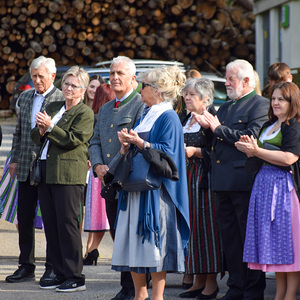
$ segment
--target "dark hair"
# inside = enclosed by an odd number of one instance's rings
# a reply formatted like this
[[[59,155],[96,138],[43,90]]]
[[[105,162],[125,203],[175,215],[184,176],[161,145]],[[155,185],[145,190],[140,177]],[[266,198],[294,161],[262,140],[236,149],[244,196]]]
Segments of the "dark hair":
[[[278,89],[280,90],[283,98],[290,103],[290,109],[287,117],[285,121],[285,123],[289,124],[289,119],[294,118],[298,120],[296,121],[300,121],[300,92],[298,86],[292,82],[281,82],[270,86],[269,89],[270,105],[268,113],[269,120],[273,123],[277,120],[277,117],[274,115],[272,107],[272,96],[275,90]]]
[[[96,89],[94,100],[92,105],[92,109],[96,115],[99,111],[100,107],[111,100],[112,100],[116,97],[114,91],[112,90],[110,85],[106,83],[102,84]]]
[[[268,77],[270,81],[274,81],[276,83],[287,81],[289,76],[291,76],[291,74],[289,66],[287,64],[280,62],[276,62],[278,63],[273,63],[273,64],[269,66],[267,73]]]
[[[90,81],[97,80],[98,80],[100,84],[101,84],[105,83],[104,78],[103,80],[102,76],[95,74],[91,76],[90,75],[89,82],[90,83],[92,82]],[[88,98],[87,91],[84,96],[84,103],[87,104],[88,104]]]

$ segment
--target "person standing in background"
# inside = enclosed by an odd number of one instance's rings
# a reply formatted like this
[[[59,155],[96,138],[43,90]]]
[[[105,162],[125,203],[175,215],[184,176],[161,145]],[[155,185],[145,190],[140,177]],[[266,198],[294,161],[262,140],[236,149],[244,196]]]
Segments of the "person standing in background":
[[[55,60],[41,56],[32,61],[30,68],[31,77],[34,85],[34,89],[25,91],[19,96],[20,111],[18,118],[15,132],[13,136],[11,159],[9,167],[9,171],[11,178],[17,177],[19,183],[18,194],[18,207],[17,211],[18,217],[19,243],[20,252],[19,261],[20,266],[13,274],[6,277],[6,282],[19,282],[23,281],[34,280],[35,276],[34,253],[35,244],[34,221],[36,212],[38,197],[38,187],[30,185],[29,173],[30,165],[33,160],[39,151],[39,147],[34,144],[30,137],[30,130],[35,127],[35,114],[41,111],[44,111],[49,103],[63,100],[62,92],[53,85],[56,74]],[[46,252],[46,268],[45,272],[40,280],[40,283],[46,282],[55,276],[53,271],[52,264],[49,257],[47,247]]]
[[[87,105],[91,108],[92,108],[95,95],[97,89],[100,85],[104,83],[104,79],[99,75],[91,75],[90,78],[89,84],[86,91],[84,98],[84,103]]]

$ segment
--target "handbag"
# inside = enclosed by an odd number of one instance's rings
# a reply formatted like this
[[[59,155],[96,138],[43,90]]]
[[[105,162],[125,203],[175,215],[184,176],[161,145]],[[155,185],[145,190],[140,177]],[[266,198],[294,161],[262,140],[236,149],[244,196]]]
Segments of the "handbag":
[[[30,167],[30,185],[35,186],[37,186],[41,181],[42,176],[41,173],[41,155],[45,147],[47,140],[48,139],[46,139],[43,144],[37,157],[31,162]]]
[[[139,192],[158,189],[161,187],[162,177],[156,174],[150,164],[146,161],[141,152],[137,151],[136,155],[132,156],[132,169],[127,178],[123,186],[123,190],[129,192]]]

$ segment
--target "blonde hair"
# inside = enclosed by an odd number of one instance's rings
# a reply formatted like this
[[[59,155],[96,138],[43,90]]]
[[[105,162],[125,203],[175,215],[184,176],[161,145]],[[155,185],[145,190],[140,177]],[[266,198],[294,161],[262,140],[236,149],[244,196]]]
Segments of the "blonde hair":
[[[81,84],[84,88],[87,88],[89,83],[89,76],[87,72],[82,68],[78,66],[72,66],[71,68],[66,71],[62,79],[62,82],[64,82],[67,77],[71,75],[75,77],[77,77]]]
[[[82,101],[84,98],[85,91],[88,86],[89,82],[89,76],[87,72],[82,68],[78,66],[72,66],[71,68],[66,71],[62,79],[62,81],[63,83],[68,76],[72,76],[77,77],[82,87]]]
[[[147,77],[147,81],[155,88],[159,91],[163,100],[172,102],[173,101],[182,94],[182,89],[186,81],[186,77],[176,64],[174,66],[168,67],[165,66],[156,68],[139,74],[139,81],[144,81]]]

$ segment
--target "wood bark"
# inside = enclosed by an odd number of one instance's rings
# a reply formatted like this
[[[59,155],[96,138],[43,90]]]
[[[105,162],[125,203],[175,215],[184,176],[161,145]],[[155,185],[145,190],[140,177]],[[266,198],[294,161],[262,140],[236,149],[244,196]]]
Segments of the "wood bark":
[[[187,0],[108,0],[104,1],[86,0],[48,0],[44,1],[22,0],[0,0],[0,108],[6,108],[10,101],[14,84],[23,75],[27,72],[33,59],[41,55],[52,57],[58,65],[93,65],[99,61],[109,60],[118,55],[125,55],[132,58],[157,59],[164,60],[177,60],[202,71],[214,71],[214,69],[224,72],[225,65],[231,60],[237,58],[244,58],[254,65],[255,53],[255,18],[252,12],[253,0],[234,0],[229,6],[227,0],[209,0],[205,1]]]

